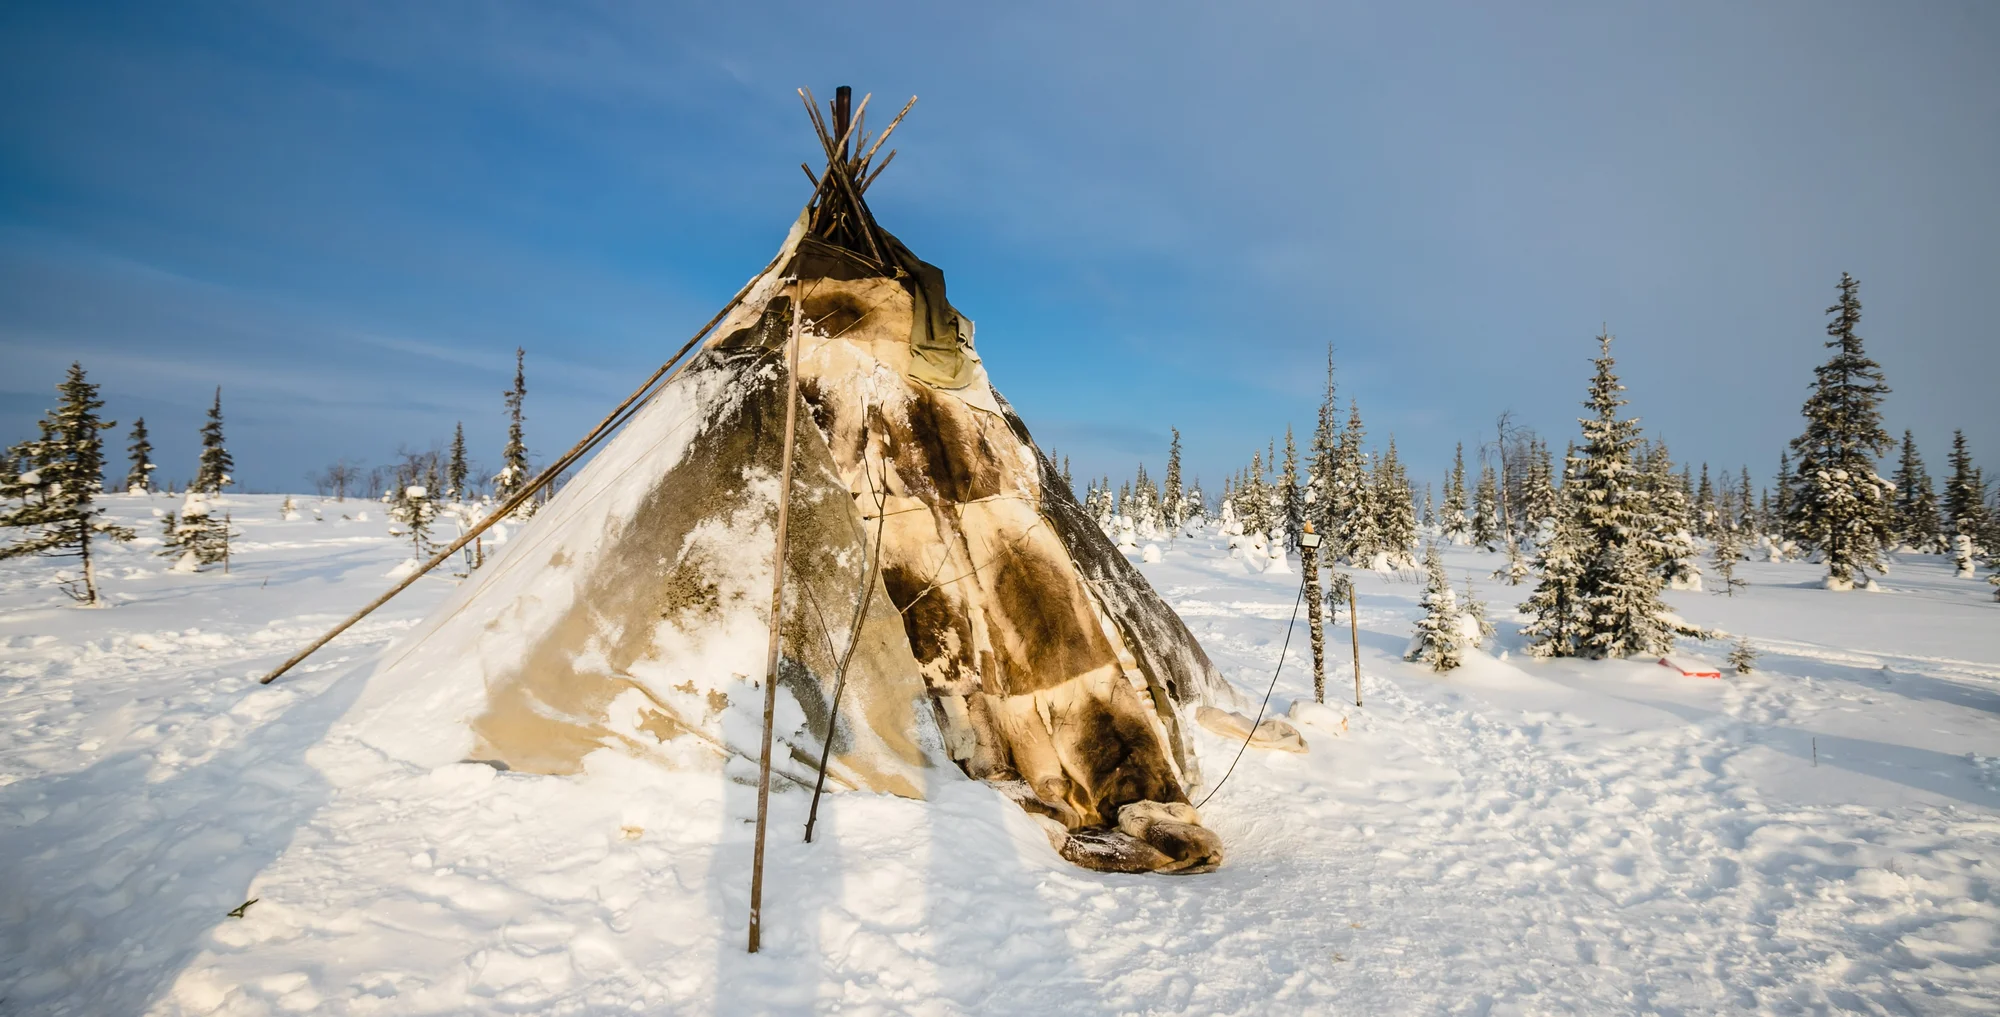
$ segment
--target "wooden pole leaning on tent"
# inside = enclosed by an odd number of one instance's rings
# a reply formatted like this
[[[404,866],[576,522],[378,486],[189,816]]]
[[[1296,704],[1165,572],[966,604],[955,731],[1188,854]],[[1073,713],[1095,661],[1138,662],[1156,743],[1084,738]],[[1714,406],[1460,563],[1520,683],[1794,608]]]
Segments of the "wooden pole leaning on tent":
[[[634,407],[661,379],[671,380],[670,372],[678,373],[676,365],[718,324],[741,303],[757,280],[777,266],[776,258],[749,282],[684,345],[578,443],[507,501],[387,591],[344,620],[259,680],[261,684],[269,684],[421,578],[518,508],[567,469],[622,423]]]
[[[748,929],[747,952],[758,953],[761,935],[761,907],[777,680],[780,662],[787,535],[799,390],[798,370],[802,308],[802,287],[796,278],[792,282],[791,328],[789,333],[785,423],[773,569],[772,596],[764,693],[756,822]]]

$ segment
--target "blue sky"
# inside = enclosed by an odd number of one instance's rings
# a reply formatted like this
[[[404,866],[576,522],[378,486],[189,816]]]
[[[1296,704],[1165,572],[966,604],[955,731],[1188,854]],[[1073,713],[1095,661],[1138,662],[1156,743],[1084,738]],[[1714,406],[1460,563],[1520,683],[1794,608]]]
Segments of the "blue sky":
[[[465,426],[478,458],[496,460],[513,347],[529,350],[531,446],[548,457],[566,447],[765,262],[810,189],[796,165],[816,149],[793,89],[849,83],[884,107],[920,95],[872,202],[883,223],[947,273],[954,302],[975,318],[990,372],[1044,444],[1071,455],[1080,474],[1160,467],[1170,425],[1211,487],[1287,424],[1310,431],[1328,342],[1375,439],[1393,434],[1421,484],[1508,408],[1558,444],[1573,434],[1595,332],[1609,324],[1636,413],[1683,458],[1769,473],[1797,418],[1840,271],[1863,280],[1864,335],[1890,381],[1889,427],[1914,429],[1937,473],[1953,426],[2000,472],[2000,335],[1990,303],[2000,265],[2000,7],[1988,3],[1514,4],[669,5],[658,3],[13,4],[0,15],[0,441],[26,437],[71,358],[103,383],[113,417],[147,416],[168,476],[191,475],[199,414],[221,384],[241,478],[258,489],[298,488],[305,473],[342,454],[377,463]]]

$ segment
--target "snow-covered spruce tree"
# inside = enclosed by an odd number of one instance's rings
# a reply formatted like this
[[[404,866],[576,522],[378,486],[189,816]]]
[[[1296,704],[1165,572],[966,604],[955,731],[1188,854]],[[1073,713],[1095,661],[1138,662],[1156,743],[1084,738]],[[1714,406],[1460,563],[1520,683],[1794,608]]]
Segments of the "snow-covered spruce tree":
[[[1431,486],[1428,482],[1425,488],[1420,519],[1423,533],[1428,536],[1436,533],[1437,523],[1432,494]]]
[[[1641,549],[1630,545],[1612,545],[1602,548],[1593,562],[1586,562],[1586,587],[1597,591],[1587,599],[1591,630],[1583,639],[1584,656],[1602,659],[1665,653],[1671,647],[1674,634],[1659,596],[1656,572]]]
[[[1084,505],[1087,513],[1109,537],[1115,528],[1115,497],[1109,486],[1108,478],[1102,478],[1090,486]]]
[[[1741,468],[1739,483],[1739,498],[1734,515],[1733,526],[1741,534],[1753,536],[1758,529],[1758,510],[1755,502],[1753,486],[1747,464]]]
[[[432,489],[419,482],[413,471],[403,471],[397,490],[393,492],[388,513],[392,521],[400,525],[411,541],[413,561],[423,562],[437,551],[437,545],[431,534],[431,528],[440,513],[439,501],[432,496]]]
[[[1488,618],[1485,603],[1477,598],[1470,576],[1467,576],[1461,599],[1461,631],[1468,649],[1482,649],[1495,634],[1497,630]],[[1510,542],[1509,547],[1517,546]]]
[[[1500,539],[1496,477],[1490,464],[1482,464],[1480,475],[1475,495],[1473,516],[1471,522],[1470,539],[1473,544],[1487,551],[1494,550]]]
[[[1867,571],[1880,569],[1882,547],[1893,539],[1892,484],[1876,475],[1874,463],[1892,444],[1881,422],[1879,403],[1888,390],[1878,364],[1866,356],[1856,329],[1861,313],[1857,281],[1843,272],[1838,303],[1828,308],[1827,346],[1837,352],[1815,371],[1813,390],[1803,407],[1807,430],[1789,444],[1796,457],[1790,523],[1803,542],[1816,549],[1827,567],[1826,588],[1845,591],[1868,582]]]
[[[1373,555],[1377,542],[1366,453],[1363,447],[1365,431],[1356,403],[1350,399],[1350,412],[1346,427],[1340,432],[1334,454],[1327,536],[1329,561],[1341,558],[1364,565]]]
[[[1315,429],[1307,449],[1306,477],[1304,497],[1307,517],[1314,523],[1315,531],[1325,536],[1334,532],[1332,515],[1335,467],[1337,462],[1337,407],[1331,344],[1329,344],[1325,393],[1318,410]],[[1330,561],[1338,553],[1329,544],[1326,551]]]
[[[1976,543],[1970,533],[1957,533],[1952,536],[1950,546],[1950,556],[1956,571],[1956,578],[1970,579],[1975,578],[1977,558]]]
[[[101,431],[116,425],[97,416],[103,405],[96,385],[88,382],[80,364],[73,363],[64,381],[57,386],[61,402],[39,422],[40,437],[8,450],[8,467],[0,476],[0,526],[16,531],[0,549],[0,561],[31,556],[79,558],[81,578],[64,582],[65,592],[88,607],[101,603],[95,577],[93,538],[121,542],[133,539],[133,530],[106,521],[94,498],[102,491],[104,461]]]
[[[1161,501],[1157,488],[1146,472],[1142,462],[1138,467],[1131,503],[1125,514],[1131,518],[1137,537],[1145,539],[1156,539],[1163,535],[1166,527],[1165,515],[1161,507]]]
[[[1704,539],[1713,539],[1717,528],[1722,524],[1721,515],[1714,487],[1711,482],[1708,463],[1703,462],[1694,506],[1693,531],[1695,535]]]
[[[1183,514],[1182,525],[1190,527],[1205,526],[1208,520],[1208,511],[1199,479],[1195,477],[1184,492],[1182,498]]]
[[[469,493],[467,486],[469,471],[462,421],[456,423],[445,477],[446,485],[445,496],[456,501],[464,501],[468,499]]]
[[[1506,560],[1502,567],[1491,574],[1491,578],[1500,579],[1511,585],[1518,585],[1528,577],[1532,571],[1522,552],[1520,541],[1510,540],[1505,543]]]
[[[227,514],[215,506],[218,496],[192,489],[184,495],[182,505],[176,510],[170,510],[162,519],[164,542],[158,555],[175,561],[174,571],[195,572],[203,566],[223,563],[228,553],[228,544],[231,536]]]
[[[1531,651],[1542,655],[1608,657],[1665,652],[1672,642],[1660,596],[1661,574],[1643,544],[1652,521],[1640,463],[1634,459],[1641,443],[1637,418],[1621,418],[1619,411],[1625,404],[1610,350],[1611,336],[1599,335],[1600,350],[1585,406],[1594,412],[1581,419],[1583,442],[1570,465],[1563,489],[1571,532],[1560,526],[1549,550],[1561,549],[1562,558],[1545,554],[1537,561],[1543,577],[1525,609],[1537,616],[1524,631],[1531,639]]]
[[[130,466],[123,488],[130,494],[149,494],[152,489],[152,474],[157,468],[151,457],[153,449],[144,421],[142,417],[136,419],[129,437],[131,443],[128,448]]]
[[[1426,612],[1417,622],[1404,656],[1405,660],[1424,664],[1435,672],[1446,672],[1462,664],[1465,642],[1457,597],[1446,577],[1436,546],[1426,546],[1424,558],[1427,584],[1421,603]]]
[[[1950,461],[1952,472],[1946,485],[1945,516],[1951,532],[1971,536],[1976,544],[1981,543],[1987,521],[1986,494],[1982,473],[1974,464],[1962,429],[1955,430]]]
[[[1781,452],[1779,468],[1776,478],[1771,520],[1767,525],[1784,541],[1796,541],[1798,537],[1792,526],[1792,500],[1791,493],[1794,481],[1788,452]]]
[[[1061,462],[1060,475],[1064,486],[1074,492],[1074,483],[1071,471],[1070,461],[1068,457],[1064,455]]]
[[[1735,576],[1735,566],[1741,555],[1735,531],[1725,527],[1719,529],[1713,544],[1711,559],[1719,587],[1717,591],[1733,597],[1735,589],[1745,586],[1747,582]]]
[[[1300,485],[1299,464],[1297,450],[1292,429],[1288,423],[1286,430],[1283,465],[1279,481],[1278,501],[1282,508],[1282,520],[1284,544],[1289,548],[1296,546],[1306,520],[1305,505]]]
[[[1400,461],[1395,441],[1391,435],[1386,451],[1376,466],[1373,476],[1370,503],[1376,511],[1375,526],[1379,551],[1387,556],[1386,564],[1391,568],[1414,567],[1414,552],[1418,538],[1413,496],[1406,472]]]
[[[1444,538],[1451,544],[1463,544],[1468,542],[1471,526],[1467,511],[1463,457],[1463,442],[1456,446],[1453,468],[1447,478],[1440,518],[1440,524]]]
[[[1900,458],[1892,479],[1895,490],[1896,539],[1914,551],[1921,553],[1937,553],[1945,549],[1935,489],[1922,460],[1911,431],[1905,430]]]
[[[1522,523],[1524,531],[1530,540],[1539,543],[1553,524],[1557,508],[1553,470],[1546,441],[1536,439],[1527,464],[1527,475],[1524,481]]]
[[[1267,534],[1275,523],[1271,510],[1270,486],[1264,478],[1265,468],[1262,452],[1253,452],[1253,460],[1248,476],[1236,496],[1238,516],[1244,527],[1245,534]]]
[[[1171,438],[1162,493],[1162,508],[1166,525],[1170,531],[1177,531],[1189,518],[1184,501],[1185,496],[1182,483],[1181,438],[1177,428],[1170,428]]]
[[[1530,622],[1521,629],[1529,655],[1537,657],[1570,657],[1579,655],[1589,624],[1582,587],[1587,540],[1573,506],[1563,499],[1532,564],[1538,580],[1528,600],[1519,605],[1519,610],[1532,616]]]
[[[1665,583],[1676,589],[1700,590],[1700,573],[1695,561],[1699,550],[1693,535],[1693,513],[1687,497],[1688,486],[1675,475],[1672,457],[1663,439],[1640,447],[1642,472],[1634,505],[1640,528],[1637,546]]]
[[[509,423],[506,441],[501,452],[502,468],[493,480],[494,498],[502,503],[513,497],[532,480],[524,434],[524,406],[525,394],[524,349],[517,346],[517,366],[512,388],[503,392],[504,404],[508,414]],[[522,505],[516,514],[524,517],[532,513],[532,501]]]
[[[201,429],[201,449],[196,477],[189,490],[209,495],[219,495],[225,487],[233,484],[233,459],[226,448],[220,404],[220,387],[218,386],[206,421]]]

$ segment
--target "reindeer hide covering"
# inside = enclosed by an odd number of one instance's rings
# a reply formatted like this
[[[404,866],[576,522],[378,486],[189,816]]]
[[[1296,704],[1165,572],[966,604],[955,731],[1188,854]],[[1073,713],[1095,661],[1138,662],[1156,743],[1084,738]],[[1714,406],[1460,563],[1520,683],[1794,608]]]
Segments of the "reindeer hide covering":
[[[1199,781],[1182,714],[1229,693],[1190,633],[1076,503],[971,350],[972,323],[946,303],[941,272],[882,266],[794,229],[781,254],[683,371],[657,393],[604,449],[370,679],[362,704],[369,739],[406,757],[483,760],[515,770],[570,774],[601,749],[741,775],[757,751],[786,388],[784,347],[801,294],[800,393],[774,758],[780,776],[809,785],[825,738],[834,740],[829,785],[922,797],[927,783],[957,771],[992,783],[1041,819],[1062,855],[1088,867],[1197,872],[1220,861],[1220,844],[1188,806],[1187,790]],[[837,715],[832,708],[834,677],[878,542],[882,561]]]

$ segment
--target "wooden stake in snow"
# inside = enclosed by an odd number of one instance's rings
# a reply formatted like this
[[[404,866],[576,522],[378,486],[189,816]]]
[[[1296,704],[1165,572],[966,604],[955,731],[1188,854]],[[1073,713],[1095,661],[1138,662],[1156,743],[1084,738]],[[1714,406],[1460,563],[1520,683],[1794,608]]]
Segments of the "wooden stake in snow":
[[[793,279],[792,318],[788,344],[788,368],[785,421],[773,571],[773,581],[764,694],[756,820],[747,947],[752,954],[760,950],[761,906],[776,693],[780,658],[787,533],[796,424],[802,290],[797,280]]]
[[[1361,675],[1359,663],[1358,634],[1358,609],[1353,580],[1350,576],[1347,586],[1350,604],[1350,626],[1352,645],[1355,688],[1355,704],[1358,708],[1362,706]]]

